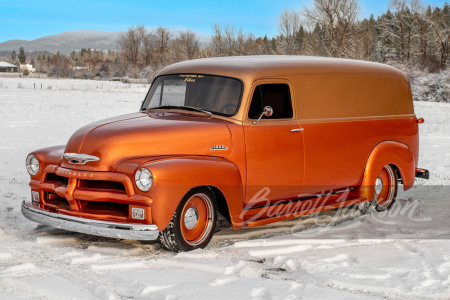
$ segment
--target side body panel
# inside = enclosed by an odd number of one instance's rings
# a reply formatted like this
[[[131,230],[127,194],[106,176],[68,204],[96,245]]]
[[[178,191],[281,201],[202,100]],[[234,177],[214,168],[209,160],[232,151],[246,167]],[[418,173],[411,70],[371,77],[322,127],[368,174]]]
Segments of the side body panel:
[[[304,128],[305,188],[306,194],[359,186],[362,181],[369,155],[378,144],[385,141],[396,141],[407,146],[414,157],[413,164],[417,163],[418,151],[418,128],[414,111],[409,83],[405,77],[400,74],[371,72],[349,73],[341,71],[334,74],[313,74],[296,75],[292,77],[296,98],[296,107],[300,125]]]
[[[408,145],[409,151],[414,158],[418,143],[418,130],[415,117],[371,119],[366,120],[362,119],[352,121],[306,122],[300,122],[304,129],[305,165],[305,180],[304,187],[306,193],[320,193],[349,187],[354,188],[361,184],[369,157],[374,148],[380,143],[387,141],[395,141],[404,145]],[[414,169],[416,159],[413,159],[410,166]],[[391,151],[389,147],[379,151]],[[396,159],[389,163],[397,164]],[[401,163],[401,167],[406,166]]]

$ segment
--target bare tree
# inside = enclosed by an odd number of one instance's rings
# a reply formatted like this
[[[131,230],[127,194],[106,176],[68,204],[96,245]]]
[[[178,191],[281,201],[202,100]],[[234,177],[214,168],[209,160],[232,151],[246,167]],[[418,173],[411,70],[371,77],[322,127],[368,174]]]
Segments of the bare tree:
[[[228,25],[224,27],[224,35],[223,33],[224,39],[224,45],[225,55],[229,56],[233,56],[237,54],[237,45],[236,32],[234,28],[234,26],[230,26]]]
[[[154,63],[155,59],[156,39],[155,34],[152,32],[148,32],[144,35],[142,45],[143,45],[142,50],[142,54],[143,60],[146,66],[148,66]]]
[[[145,28],[142,25],[135,28],[129,28],[128,31],[120,35],[119,40],[119,44],[122,50],[122,54],[127,62],[132,63],[135,67],[138,63],[139,55],[141,44],[146,32]]]
[[[192,31],[188,29],[188,30],[185,31],[180,33],[179,39],[181,48],[184,52],[185,59],[190,60],[198,57],[199,53],[199,40],[196,34]]]
[[[212,37],[211,46],[212,50],[212,54],[219,57],[224,56],[224,39],[221,26],[219,24],[215,24],[213,28],[214,34]]]
[[[359,33],[360,31],[359,42],[360,47],[356,47],[357,53],[353,56],[360,59],[369,60],[375,61],[380,60],[380,55],[378,47],[378,35],[376,25],[376,21],[373,15],[368,19],[369,20],[365,19],[359,24],[360,28]]]
[[[429,50],[431,42],[430,38],[433,34],[432,29],[433,29],[432,22],[432,13],[431,8],[432,7],[428,6],[427,10],[421,13],[416,16],[417,20],[417,44],[418,50],[420,57],[420,62],[422,66],[426,65],[429,55]]]
[[[247,55],[256,54],[257,48],[254,36],[251,34],[245,34],[241,28],[238,32],[233,26],[226,25],[223,29],[219,24],[215,24],[214,28],[214,33],[211,44],[213,56],[232,56]]]
[[[388,43],[391,48],[395,49],[395,55],[398,60],[403,63],[410,61],[415,49],[413,46],[414,42],[417,38],[418,20],[417,16],[419,15],[422,8],[419,0],[391,0],[389,6],[390,8],[387,15],[379,25],[382,31],[382,38]]]
[[[48,76],[53,77],[68,77],[72,75],[73,74],[73,70],[69,57],[63,56],[65,55],[61,55],[59,51],[54,55],[50,56],[47,61],[49,69],[48,70]]]
[[[344,57],[353,52],[352,48],[357,47],[354,37],[357,33],[357,27],[355,26],[359,12],[359,5],[357,0],[314,0],[313,9],[305,8],[303,13],[306,20],[310,26],[310,29],[315,28],[321,33],[315,36],[316,40],[315,44],[320,45],[328,56],[337,57]]]
[[[303,30],[301,22],[300,14],[296,11],[292,9],[291,10],[285,9],[280,16],[278,27],[279,34],[278,45],[279,49],[282,54],[295,54],[301,50],[302,46],[302,39],[298,39],[301,35]]]
[[[165,65],[167,59],[169,47],[171,39],[171,33],[169,29],[162,27],[158,27],[154,33],[155,39],[156,50],[157,58],[159,65],[161,66]]]
[[[443,71],[446,67],[447,61],[450,55],[450,8],[447,3],[443,10],[435,8],[432,14],[430,19],[432,27],[434,34],[434,42],[439,50],[440,67]]]

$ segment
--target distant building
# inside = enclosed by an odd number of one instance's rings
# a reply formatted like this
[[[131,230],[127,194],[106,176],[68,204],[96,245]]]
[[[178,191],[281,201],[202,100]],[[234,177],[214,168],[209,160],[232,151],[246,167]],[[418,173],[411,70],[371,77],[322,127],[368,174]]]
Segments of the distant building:
[[[22,71],[22,72],[26,70],[28,70],[29,73],[33,73],[37,70],[32,66],[34,65],[28,64],[20,64],[20,71]]]
[[[15,65],[5,62],[0,61],[0,72],[18,72],[19,70],[19,68]]]

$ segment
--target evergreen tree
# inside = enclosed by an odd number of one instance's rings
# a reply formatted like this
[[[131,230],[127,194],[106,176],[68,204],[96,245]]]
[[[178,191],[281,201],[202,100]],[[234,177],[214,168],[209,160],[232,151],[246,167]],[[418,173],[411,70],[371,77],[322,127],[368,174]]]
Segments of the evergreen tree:
[[[296,33],[295,39],[297,46],[298,51],[300,51],[302,50],[305,36],[305,32],[303,26],[300,26],[300,28]]]
[[[25,52],[23,47],[20,47],[18,57],[20,64],[24,64],[26,63],[26,59]]]
[[[15,63],[15,62],[17,59],[17,55],[15,50],[13,50],[11,54],[11,59],[10,57],[11,63]]]
[[[278,51],[277,50],[277,42],[275,38],[272,38],[270,42],[271,47],[274,52]]]

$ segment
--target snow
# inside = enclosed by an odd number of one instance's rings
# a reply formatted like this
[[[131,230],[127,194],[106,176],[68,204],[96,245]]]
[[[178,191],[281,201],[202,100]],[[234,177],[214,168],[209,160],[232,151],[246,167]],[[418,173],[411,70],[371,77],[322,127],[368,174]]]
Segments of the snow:
[[[450,70],[446,70],[439,73],[432,73],[420,72],[416,71],[407,73],[407,75],[411,83],[412,93],[414,100],[426,101],[435,102],[450,102]]]
[[[227,228],[218,231],[206,249],[176,254],[161,250],[159,244],[104,238],[69,232],[40,225],[24,219],[20,211],[21,202],[30,197],[29,178],[24,167],[24,160],[27,154],[34,149],[65,143],[76,129],[94,120],[137,111],[148,89],[148,85],[134,85],[112,82],[1,77],[0,83],[0,151],[2,159],[0,169],[0,299],[239,299],[299,299],[304,298],[333,299],[450,299],[450,121],[450,103],[415,102],[416,115],[425,118],[425,124],[420,125],[421,142],[420,165],[430,170],[430,181],[418,180],[414,189],[400,193],[397,205],[388,213],[372,213],[362,216],[351,209],[341,214],[331,212],[238,231]]]

